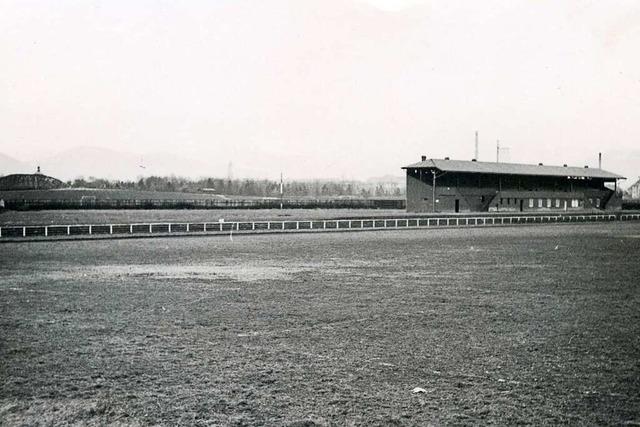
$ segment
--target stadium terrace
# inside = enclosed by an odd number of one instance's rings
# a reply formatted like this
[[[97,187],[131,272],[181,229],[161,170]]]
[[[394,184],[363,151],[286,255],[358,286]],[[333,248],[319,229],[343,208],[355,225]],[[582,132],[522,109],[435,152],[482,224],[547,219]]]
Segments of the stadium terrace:
[[[621,210],[622,200],[617,191],[617,181],[626,178],[599,168],[559,166],[485,162],[442,159],[428,159],[423,155],[421,161],[401,168],[406,170],[407,212],[496,212],[559,211],[582,210]]]

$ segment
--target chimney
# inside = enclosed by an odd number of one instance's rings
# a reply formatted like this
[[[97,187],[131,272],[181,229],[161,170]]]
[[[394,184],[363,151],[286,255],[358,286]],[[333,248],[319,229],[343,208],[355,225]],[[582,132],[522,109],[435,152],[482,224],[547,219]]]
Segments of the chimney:
[[[563,167],[567,167],[567,164],[564,164]]]
[[[589,166],[587,165],[585,165],[584,168],[589,168]]]
[[[540,163],[537,165],[542,166],[543,166],[543,163]]]
[[[445,157],[444,160],[450,160],[450,157]]]
[[[424,154],[423,156],[422,154],[421,159],[423,162],[427,160],[427,158]]]
[[[478,161],[474,158],[470,161],[474,162]]]
[[[601,169],[602,169],[602,155],[601,151],[598,155],[599,160],[598,163],[598,168]]]

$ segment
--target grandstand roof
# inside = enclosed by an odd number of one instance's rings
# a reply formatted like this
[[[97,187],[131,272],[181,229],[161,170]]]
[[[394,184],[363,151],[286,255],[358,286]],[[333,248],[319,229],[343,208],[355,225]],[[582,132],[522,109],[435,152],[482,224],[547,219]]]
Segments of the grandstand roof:
[[[62,188],[66,186],[64,183],[56,178],[37,173],[35,174],[13,174],[2,177],[0,177],[0,190],[10,191],[15,190],[26,190]]]
[[[403,167],[403,169],[436,169],[449,172],[476,173],[510,175],[521,175],[578,177],[610,179],[610,180],[621,179],[625,179],[625,177],[597,168],[580,167],[536,165],[526,164],[485,162],[441,159],[424,159],[426,160]]]

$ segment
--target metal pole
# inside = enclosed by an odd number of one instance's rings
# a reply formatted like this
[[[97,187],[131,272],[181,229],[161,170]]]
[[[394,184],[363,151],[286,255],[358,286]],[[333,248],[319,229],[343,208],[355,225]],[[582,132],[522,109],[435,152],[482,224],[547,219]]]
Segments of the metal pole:
[[[435,170],[432,170],[432,212],[436,213],[436,198],[435,200],[436,194],[436,174]]]
[[[280,208],[282,211],[283,207],[283,176],[281,171],[280,182]]]

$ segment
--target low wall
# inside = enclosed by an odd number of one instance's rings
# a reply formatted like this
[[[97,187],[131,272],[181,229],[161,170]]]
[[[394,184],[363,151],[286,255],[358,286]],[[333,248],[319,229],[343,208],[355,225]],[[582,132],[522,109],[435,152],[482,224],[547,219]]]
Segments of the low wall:
[[[623,199],[622,202],[622,209],[625,210],[636,210],[640,209],[640,199]]]
[[[354,219],[251,221],[191,223],[144,223],[122,224],[88,224],[33,226],[10,226],[0,227],[0,241],[43,240],[86,238],[160,237],[171,235],[202,235],[307,232],[358,231],[394,229],[419,229],[449,227],[472,227],[570,223],[628,221],[640,220],[640,213],[613,213],[593,214],[582,214],[536,215],[500,215],[440,217],[384,218]]]

